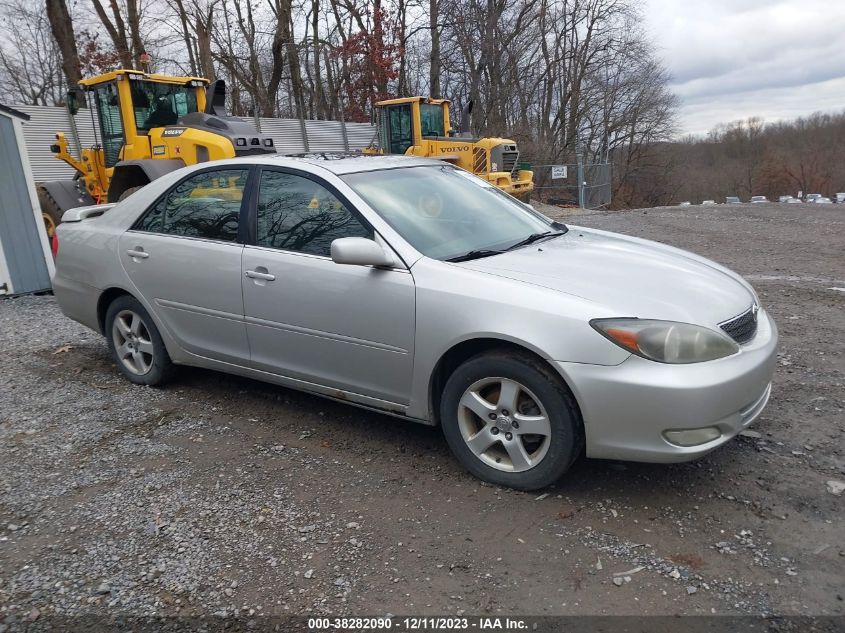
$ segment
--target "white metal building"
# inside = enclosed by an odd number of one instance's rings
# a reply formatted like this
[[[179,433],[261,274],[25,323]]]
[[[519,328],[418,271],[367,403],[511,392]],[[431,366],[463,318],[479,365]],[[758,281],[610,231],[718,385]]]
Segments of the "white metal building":
[[[15,109],[0,104],[0,295],[20,294],[49,290],[51,286],[50,280],[54,272],[54,266],[50,246],[41,216],[35,185],[26,147],[23,126],[29,119],[28,115]]]

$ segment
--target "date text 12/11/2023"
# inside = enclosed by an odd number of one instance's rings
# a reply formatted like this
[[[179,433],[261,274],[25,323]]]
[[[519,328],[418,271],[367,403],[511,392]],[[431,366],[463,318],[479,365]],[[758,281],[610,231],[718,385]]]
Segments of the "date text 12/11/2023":
[[[342,631],[346,630],[397,631],[441,631],[464,630],[509,630],[513,631],[526,630],[530,627],[524,619],[508,617],[439,617],[433,616],[407,617],[396,617],[387,616],[370,618],[361,617],[341,618],[308,618],[308,628],[312,631],[329,630]]]

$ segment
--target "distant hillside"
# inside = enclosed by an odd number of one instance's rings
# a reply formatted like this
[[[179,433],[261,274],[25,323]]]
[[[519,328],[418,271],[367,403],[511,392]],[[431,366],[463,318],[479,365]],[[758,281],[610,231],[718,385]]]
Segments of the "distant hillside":
[[[753,195],[765,195],[774,200],[783,195],[818,193],[832,197],[838,192],[845,192],[845,112],[835,114],[817,114],[787,122],[766,124],[761,119],[755,118],[719,126],[704,138],[687,138],[678,142],[656,144],[650,148],[628,182],[617,181],[614,202],[617,207],[675,203],[686,200],[694,202],[710,199],[723,202],[725,196],[738,196],[745,201]]]

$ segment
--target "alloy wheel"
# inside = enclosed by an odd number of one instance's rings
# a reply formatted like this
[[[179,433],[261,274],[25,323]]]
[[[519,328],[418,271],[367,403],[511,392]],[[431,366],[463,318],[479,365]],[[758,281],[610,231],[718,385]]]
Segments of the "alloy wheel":
[[[130,310],[122,310],[114,318],[112,329],[112,337],[117,356],[125,368],[131,373],[139,376],[146,374],[151,370],[154,360],[154,348],[149,331],[141,316]]]
[[[540,400],[525,386],[513,379],[498,377],[492,377],[478,380],[467,388],[459,401],[458,410],[458,424],[461,435],[472,453],[486,465],[505,472],[523,472],[535,467],[540,463],[547,453],[551,439],[551,426],[548,414]]]

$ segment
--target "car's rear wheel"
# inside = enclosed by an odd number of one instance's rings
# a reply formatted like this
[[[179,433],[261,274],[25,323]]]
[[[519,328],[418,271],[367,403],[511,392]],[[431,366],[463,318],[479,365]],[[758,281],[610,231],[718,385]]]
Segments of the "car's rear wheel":
[[[106,316],[106,335],[113,358],[125,377],[134,383],[152,386],[163,384],[172,375],[173,365],[158,331],[149,314],[137,300],[125,294],[110,303]]]
[[[441,421],[445,437],[455,455],[472,474],[491,483],[523,490],[533,490],[552,484],[565,473],[579,454],[583,443],[583,429],[580,414],[571,393],[559,377],[543,363],[527,354],[504,352],[492,352],[473,357],[457,368],[448,379],[441,400]]]

